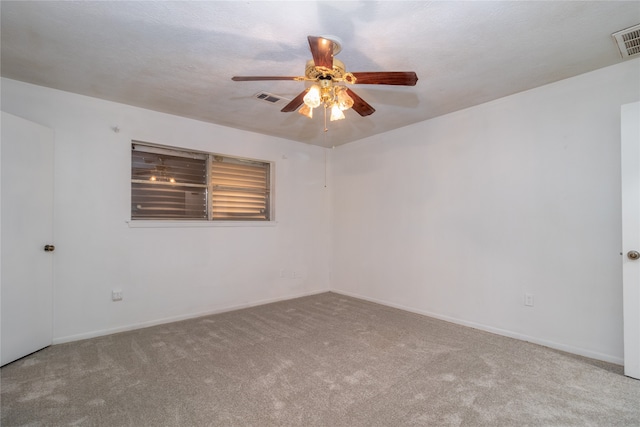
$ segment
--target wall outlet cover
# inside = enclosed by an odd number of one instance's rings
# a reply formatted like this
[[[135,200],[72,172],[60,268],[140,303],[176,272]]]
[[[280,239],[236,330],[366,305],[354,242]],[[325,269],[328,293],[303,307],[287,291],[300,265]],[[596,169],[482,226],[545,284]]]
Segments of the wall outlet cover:
[[[534,298],[533,294],[530,294],[526,293],[524,299],[524,305],[527,306],[533,307],[534,305]]]

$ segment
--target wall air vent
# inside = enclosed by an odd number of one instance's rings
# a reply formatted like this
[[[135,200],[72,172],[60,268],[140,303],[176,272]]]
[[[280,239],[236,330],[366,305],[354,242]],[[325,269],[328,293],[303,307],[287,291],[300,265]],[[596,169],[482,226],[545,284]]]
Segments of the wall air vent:
[[[281,102],[282,101],[289,101],[282,97],[265,92],[260,92],[255,95],[255,98],[271,104],[277,104]]]
[[[640,24],[631,27],[617,32],[612,35],[618,45],[621,54],[624,59],[640,55]]]

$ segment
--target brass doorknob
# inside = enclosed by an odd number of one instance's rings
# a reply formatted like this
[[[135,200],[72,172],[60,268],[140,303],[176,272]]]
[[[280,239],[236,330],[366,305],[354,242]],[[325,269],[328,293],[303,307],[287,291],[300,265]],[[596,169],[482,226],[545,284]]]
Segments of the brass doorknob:
[[[55,249],[55,247],[56,246],[47,244],[47,245],[44,246],[44,251],[47,252],[53,252]]]
[[[627,257],[631,260],[636,260],[640,259],[640,252],[634,250],[627,252]]]

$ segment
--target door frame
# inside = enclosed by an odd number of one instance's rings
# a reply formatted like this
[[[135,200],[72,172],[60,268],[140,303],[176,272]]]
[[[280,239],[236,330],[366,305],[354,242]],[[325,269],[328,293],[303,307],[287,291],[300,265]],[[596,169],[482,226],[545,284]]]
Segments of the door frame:
[[[640,101],[621,106],[621,167],[622,189],[622,257],[623,295],[624,349],[624,374],[630,377],[640,379],[640,260],[632,260],[626,255],[631,251],[640,251]]]

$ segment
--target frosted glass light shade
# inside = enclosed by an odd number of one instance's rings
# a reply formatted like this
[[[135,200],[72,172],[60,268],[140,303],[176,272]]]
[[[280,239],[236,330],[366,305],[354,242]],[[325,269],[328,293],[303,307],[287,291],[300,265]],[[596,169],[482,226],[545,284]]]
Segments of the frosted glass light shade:
[[[320,89],[317,85],[313,85],[306,94],[303,99],[304,103],[310,108],[315,108],[320,106],[321,102]]]
[[[332,107],[331,112],[330,121],[333,121],[345,119],[345,116],[341,109],[339,108],[338,104],[334,103]]]
[[[312,118],[313,116],[313,109],[308,106],[309,105],[304,104],[303,105],[298,111],[298,113],[303,115],[309,118]]]
[[[347,110],[353,106],[354,102],[354,101],[348,94],[346,90],[347,89],[342,87],[336,89],[337,93],[337,100],[339,109],[343,111]]]

